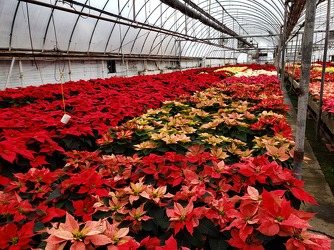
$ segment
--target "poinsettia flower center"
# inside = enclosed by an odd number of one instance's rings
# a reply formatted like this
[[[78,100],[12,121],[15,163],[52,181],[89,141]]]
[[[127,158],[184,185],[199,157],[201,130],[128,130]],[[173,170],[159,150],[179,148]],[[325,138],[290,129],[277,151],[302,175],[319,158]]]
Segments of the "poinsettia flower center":
[[[181,215],[180,217],[180,221],[186,221],[186,216],[185,215]]]
[[[16,236],[12,238],[11,241],[12,245],[16,245],[18,242],[19,238],[20,237]]]
[[[302,241],[303,239],[303,237],[299,234],[294,234],[294,236],[293,237],[298,240]]]
[[[111,211],[116,211],[121,207],[118,205],[114,205],[116,206],[112,206],[111,209],[110,207]]]
[[[219,214],[220,216],[224,216],[225,214],[225,212],[224,211],[220,211]]]
[[[84,236],[82,232],[77,229],[74,229],[72,233],[73,234],[73,238],[76,240],[81,240],[83,236]]]
[[[252,217],[248,216],[250,217],[246,217],[245,220],[246,221],[251,221],[252,219]]]
[[[278,216],[274,219],[279,222],[283,222],[284,221],[284,217],[280,216]]]
[[[138,221],[142,220],[141,219],[141,215],[142,214],[139,213],[135,214],[134,219]]]

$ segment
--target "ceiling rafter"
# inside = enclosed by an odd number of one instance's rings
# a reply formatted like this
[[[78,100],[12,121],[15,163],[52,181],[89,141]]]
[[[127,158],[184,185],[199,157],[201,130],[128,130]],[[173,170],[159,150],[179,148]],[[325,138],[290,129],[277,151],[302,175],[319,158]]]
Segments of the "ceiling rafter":
[[[181,2],[177,0],[161,0],[161,2],[173,8],[178,10],[184,14],[190,17],[198,20],[204,24],[217,30],[225,34],[227,34],[233,37],[234,37],[245,44],[250,47],[254,47],[254,45],[250,43],[246,40],[241,38],[238,38],[238,34],[224,25],[218,21],[208,13],[203,10],[198,6],[192,2],[187,0],[184,0],[193,8],[189,8],[188,6]]]

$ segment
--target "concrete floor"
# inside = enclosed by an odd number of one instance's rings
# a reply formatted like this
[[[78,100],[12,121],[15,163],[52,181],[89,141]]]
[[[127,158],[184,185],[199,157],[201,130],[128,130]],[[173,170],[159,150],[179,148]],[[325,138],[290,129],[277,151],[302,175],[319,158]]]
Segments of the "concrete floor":
[[[325,235],[332,239],[332,249],[334,249],[334,198],[332,193],[325,179],[324,175],[318,162],[309,143],[306,138],[305,143],[305,156],[311,159],[307,163],[303,163],[303,167],[302,178],[305,183],[304,189],[314,197],[317,201],[319,205],[306,204],[302,204],[301,209],[304,211],[317,213],[313,218],[308,221],[312,227],[310,230],[311,232],[320,234]],[[290,124],[293,130],[295,129],[296,119],[296,113],[287,95],[285,97],[285,102],[291,106],[290,110],[287,117]]]

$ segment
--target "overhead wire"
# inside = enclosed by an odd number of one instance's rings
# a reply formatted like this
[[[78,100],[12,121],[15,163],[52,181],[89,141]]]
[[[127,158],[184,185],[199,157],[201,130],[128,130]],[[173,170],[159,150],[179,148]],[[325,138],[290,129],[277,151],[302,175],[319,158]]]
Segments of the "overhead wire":
[[[32,57],[33,55],[33,60],[37,70],[38,70],[41,80],[42,84],[44,82],[42,74],[40,69],[37,63],[34,50],[32,35],[31,28],[30,16],[29,12],[28,3],[26,2],[27,21],[28,27],[29,38],[31,47]]]
[[[63,59],[60,52],[59,54],[59,46],[56,26],[55,24],[53,12],[51,14],[51,19],[53,27],[54,34],[56,46],[55,49],[57,53],[57,57],[54,65],[54,79],[58,82],[60,82],[61,91],[62,101],[63,111],[65,115],[66,113],[66,108],[65,95],[63,83],[64,77],[65,66],[65,62],[64,57]],[[57,76],[57,65],[58,63],[59,78],[58,80]],[[61,60],[63,63],[63,67],[61,67]]]
[[[34,51],[34,49],[32,37],[31,27],[30,18],[28,4],[26,1],[26,8],[27,16],[28,30],[29,34],[30,42],[32,53],[32,54],[36,68],[38,69],[38,67],[35,56]]]

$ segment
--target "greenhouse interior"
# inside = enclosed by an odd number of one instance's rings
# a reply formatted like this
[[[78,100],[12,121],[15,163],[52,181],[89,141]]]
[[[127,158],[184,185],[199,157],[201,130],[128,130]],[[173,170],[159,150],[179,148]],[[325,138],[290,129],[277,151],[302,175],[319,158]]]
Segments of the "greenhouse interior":
[[[334,249],[334,3],[328,0],[41,0],[0,0],[0,249],[90,250],[94,249],[121,250],[134,249],[145,250],[231,250],[237,249],[248,250],[322,250]]]

